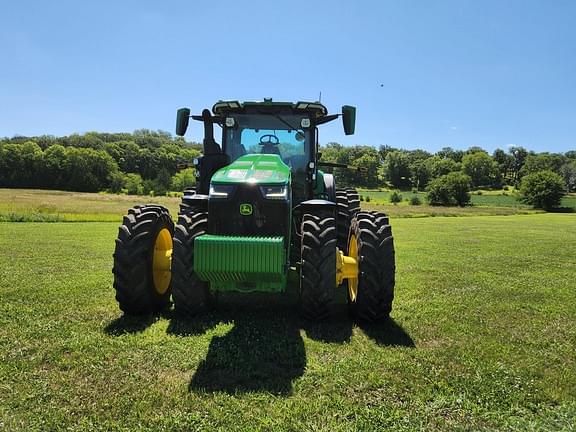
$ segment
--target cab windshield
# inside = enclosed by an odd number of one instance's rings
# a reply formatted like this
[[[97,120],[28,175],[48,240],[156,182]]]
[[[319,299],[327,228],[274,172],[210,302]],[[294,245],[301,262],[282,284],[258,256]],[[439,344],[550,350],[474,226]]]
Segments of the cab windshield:
[[[224,152],[230,156],[231,162],[244,154],[278,154],[286,164],[293,168],[293,171],[303,170],[307,166],[310,142],[308,129],[300,129],[300,125],[303,115],[250,114],[239,114],[231,116],[234,120],[234,126],[226,127],[224,133]]]

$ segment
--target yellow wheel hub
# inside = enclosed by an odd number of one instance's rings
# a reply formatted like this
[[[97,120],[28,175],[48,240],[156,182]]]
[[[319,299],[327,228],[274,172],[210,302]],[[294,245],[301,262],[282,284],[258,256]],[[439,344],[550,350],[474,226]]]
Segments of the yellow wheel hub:
[[[153,255],[153,278],[155,288],[158,294],[164,294],[167,290],[170,284],[171,278],[171,263],[173,246],[172,237],[169,230],[164,227],[158,234],[155,241]]]
[[[344,280],[348,281],[349,296],[352,301],[356,300],[358,289],[358,243],[355,235],[352,235],[349,243],[349,255],[347,256],[337,248],[336,261],[336,285],[338,286],[342,284]]]

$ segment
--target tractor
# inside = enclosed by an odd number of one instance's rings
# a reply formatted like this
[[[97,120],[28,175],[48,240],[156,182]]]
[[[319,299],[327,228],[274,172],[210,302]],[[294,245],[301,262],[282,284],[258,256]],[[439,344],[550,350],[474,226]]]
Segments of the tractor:
[[[355,131],[356,107],[343,106],[340,114],[330,114],[321,102],[278,102],[266,98],[260,102],[218,101],[211,110],[204,109],[201,115],[192,115],[187,107],[177,111],[176,134],[184,137],[190,119],[202,122],[204,127],[203,155],[193,161],[197,187],[184,193],[176,225],[165,207],[158,205],[139,205],[131,208],[120,226],[115,248],[113,269],[116,298],[122,311],[127,314],[147,314],[157,312],[169,306],[172,298],[176,312],[194,317],[212,308],[217,293],[284,292],[293,279],[298,281],[299,307],[304,317],[313,321],[325,320],[333,314],[338,290],[346,290],[350,311],[357,319],[372,322],[387,318],[391,312],[395,279],[395,258],[392,233],[388,218],[384,213],[361,211],[358,191],[348,188],[337,188],[330,169],[342,165],[320,161],[317,127],[341,117],[345,134],[350,136]],[[222,129],[221,145],[214,140],[214,124]]]

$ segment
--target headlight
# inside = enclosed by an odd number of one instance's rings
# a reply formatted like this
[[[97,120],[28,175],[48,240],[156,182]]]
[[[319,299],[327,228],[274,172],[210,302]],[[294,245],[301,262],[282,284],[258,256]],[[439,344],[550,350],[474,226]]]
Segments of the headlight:
[[[281,186],[261,186],[260,188],[263,196],[268,199],[286,200],[288,195],[288,185],[283,185]]]
[[[234,189],[234,186],[230,185],[222,185],[212,184],[210,185],[209,194],[209,198],[221,199],[225,199],[229,197],[232,193]]]

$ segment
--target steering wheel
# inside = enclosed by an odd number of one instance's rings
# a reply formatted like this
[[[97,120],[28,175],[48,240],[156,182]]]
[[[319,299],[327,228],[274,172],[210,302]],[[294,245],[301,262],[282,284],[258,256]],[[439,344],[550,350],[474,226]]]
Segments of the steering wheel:
[[[260,145],[265,145],[263,146],[270,145],[275,146],[279,144],[279,138],[275,135],[271,134],[267,134],[260,137]]]

